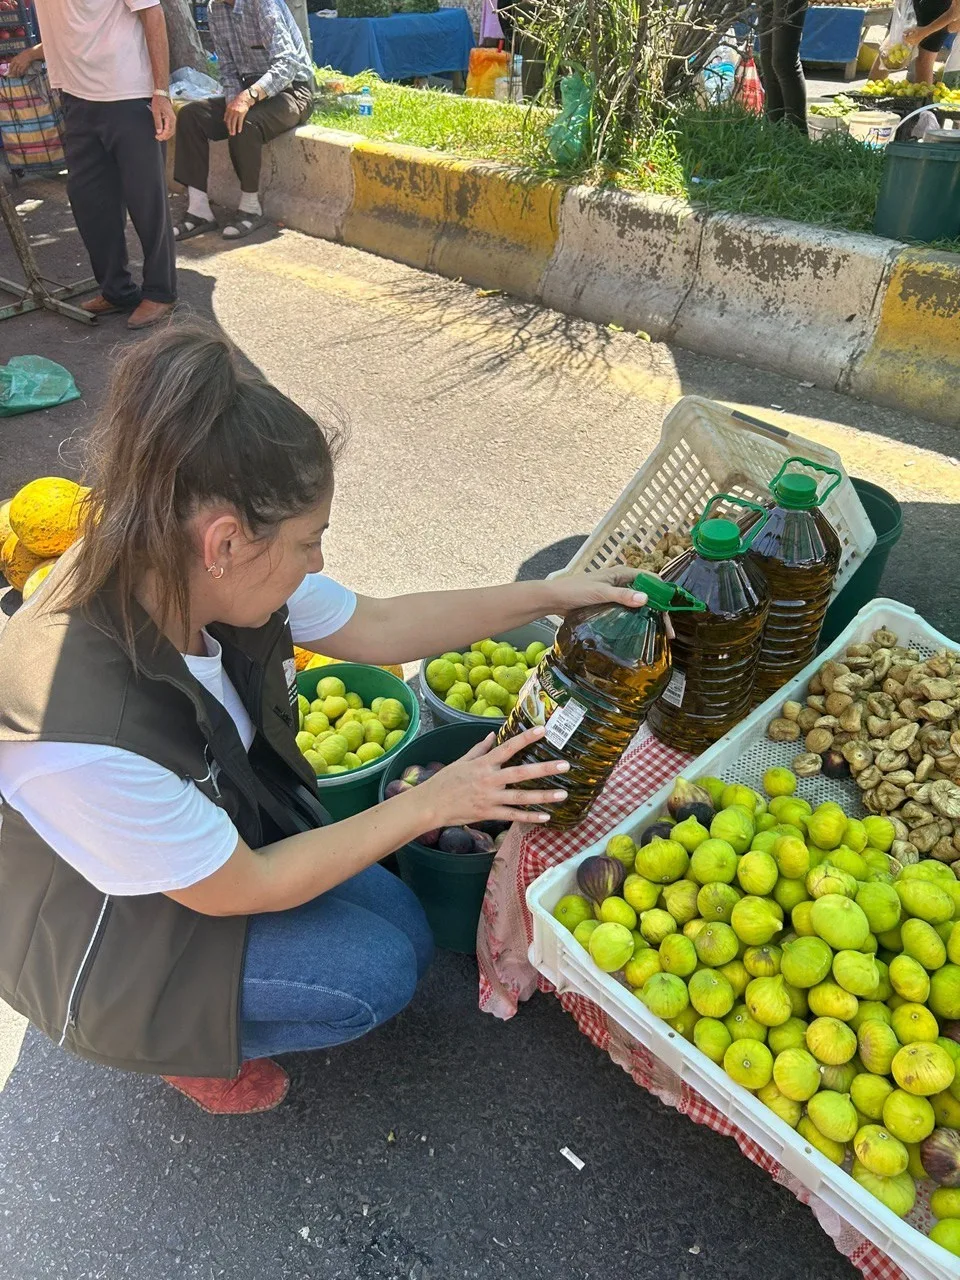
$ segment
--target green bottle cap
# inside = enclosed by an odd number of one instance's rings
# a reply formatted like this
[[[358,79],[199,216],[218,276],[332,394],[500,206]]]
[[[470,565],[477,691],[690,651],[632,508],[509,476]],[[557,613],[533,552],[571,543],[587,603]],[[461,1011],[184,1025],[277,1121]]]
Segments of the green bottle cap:
[[[644,592],[648,598],[648,606],[662,612],[701,612],[706,609],[706,605],[683,588],[662,579],[651,573],[641,572],[636,575],[632,585],[632,589]]]
[[[778,503],[785,508],[799,510],[812,509],[818,505],[817,483],[813,477],[799,473],[790,473],[782,476],[776,483],[773,492]]]
[[[741,553],[741,532],[736,523],[726,518],[710,518],[698,525],[694,531],[692,540],[695,549],[703,558],[718,560],[731,558]]]

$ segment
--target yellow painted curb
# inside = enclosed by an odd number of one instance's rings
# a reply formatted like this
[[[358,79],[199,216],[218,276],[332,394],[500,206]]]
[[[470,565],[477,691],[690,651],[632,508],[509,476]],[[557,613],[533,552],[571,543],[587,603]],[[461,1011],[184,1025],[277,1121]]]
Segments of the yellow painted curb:
[[[502,288],[517,296],[534,298],[557,242],[562,185],[556,182],[527,181],[497,166],[451,159],[416,148],[361,142],[354,147],[351,158],[354,183],[353,203],[344,221],[342,237],[347,244],[416,266],[492,288]]]
[[[877,326],[867,351],[855,365],[849,379],[849,390],[874,402],[908,409],[912,413],[955,425],[960,419],[957,397],[960,376],[960,257],[933,251],[906,249],[895,259],[882,301]]]

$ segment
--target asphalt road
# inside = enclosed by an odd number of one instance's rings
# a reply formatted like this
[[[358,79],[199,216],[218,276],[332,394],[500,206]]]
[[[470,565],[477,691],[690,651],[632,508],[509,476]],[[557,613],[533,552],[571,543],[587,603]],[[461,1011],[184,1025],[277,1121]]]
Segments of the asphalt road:
[[[720,1138],[659,1104],[582,1038],[555,1000],[537,997],[508,1025],[478,1013],[474,961],[445,953],[406,1014],[372,1036],[330,1053],[293,1057],[290,1101],[276,1113],[248,1120],[213,1120],[156,1080],[111,1072],[71,1059],[29,1031],[0,1101],[0,1274],[12,1280],[260,1280],[394,1280],[581,1280],[639,1275],[664,1280],[845,1280],[856,1275],[806,1209]],[[548,572],[564,563],[651,449],[666,411],[680,394],[697,393],[733,403],[839,448],[851,470],[891,489],[904,502],[906,530],[889,563],[884,589],[960,635],[960,607],[942,570],[956,557],[960,475],[952,431],[811,388],[735,363],[709,360],[430,277],[338,246],[281,231],[240,247],[198,240],[183,249],[180,275],[184,308],[220,323],[256,367],[311,409],[350,423],[328,551],[328,569],[357,589],[373,593],[489,582]],[[113,351],[131,340],[116,319],[89,330],[50,314],[0,323],[0,364],[14,354],[43,354],[70,367],[83,394],[75,404],[0,422],[0,495],[32,476],[79,466],[85,429],[101,404]],[[60,187],[34,182],[21,190],[28,227],[48,274],[67,280],[88,272]],[[579,1173],[559,1153],[565,1145],[586,1161]],[[12,1067],[18,1035],[8,1024],[5,1044]],[[0,245],[0,276],[16,273]]]

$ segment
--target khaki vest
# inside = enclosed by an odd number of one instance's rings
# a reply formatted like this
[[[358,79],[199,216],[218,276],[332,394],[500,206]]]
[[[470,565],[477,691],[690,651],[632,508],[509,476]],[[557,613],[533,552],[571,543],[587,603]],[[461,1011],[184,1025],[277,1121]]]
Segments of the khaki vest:
[[[254,849],[325,821],[311,770],[296,747],[296,698],[291,637],[284,609],[260,629],[208,628],[223,647],[223,663],[258,732],[248,756],[228,712],[191,675],[182,658],[141,610],[137,620],[137,670],[122,646],[115,598],[106,589],[85,614],[59,611],[49,592],[10,619],[0,640],[0,741],[96,742],[129,750],[192,780],[205,795],[228,812],[243,839]],[[105,896],[76,872],[0,796],[0,996],[57,1043],[90,1060],[125,1069],[160,1074],[233,1077],[239,1069],[239,1003],[247,918],[203,916],[160,894],[122,897]]]

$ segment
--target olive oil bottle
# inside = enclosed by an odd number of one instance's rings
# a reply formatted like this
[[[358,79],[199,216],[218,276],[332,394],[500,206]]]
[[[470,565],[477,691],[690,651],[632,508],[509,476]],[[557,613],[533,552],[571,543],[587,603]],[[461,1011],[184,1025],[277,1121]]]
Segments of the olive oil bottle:
[[[527,680],[498,738],[502,742],[534,726],[545,725],[547,734],[523,755],[522,763],[561,759],[570,762],[570,772],[558,780],[567,792],[567,800],[551,809],[551,826],[565,829],[581,821],[599,794],[616,763],[644,721],[648,709],[670,681],[671,648],[665,617],[703,608],[703,604],[686,591],[651,574],[638,573],[632,587],[647,594],[648,604],[636,609],[613,605],[592,606],[569,613],[558,632],[556,641]],[[530,785],[542,789],[543,780]]]
[[[841,557],[841,544],[836,532],[819,507],[842,480],[839,471],[796,456],[787,460],[769,485],[774,499],[767,507],[767,519],[756,532],[748,558],[752,566],[764,577],[770,598],[770,609],[766,622],[753,697],[754,706],[765,700],[807,665],[815,655]],[[821,494],[814,476],[786,469],[793,463],[821,472],[832,478]]]
[[[770,600],[763,578],[750,564],[747,551],[767,519],[760,505],[729,495],[718,495],[710,500],[691,534],[692,546],[663,569],[662,576],[704,601],[705,611],[683,615],[674,621],[673,670],[671,680],[649,712],[648,723],[658,738],[674,748],[699,754],[738,724],[749,710]],[[761,517],[750,532],[745,535],[733,520],[710,516],[713,506],[720,501],[750,509]]]

